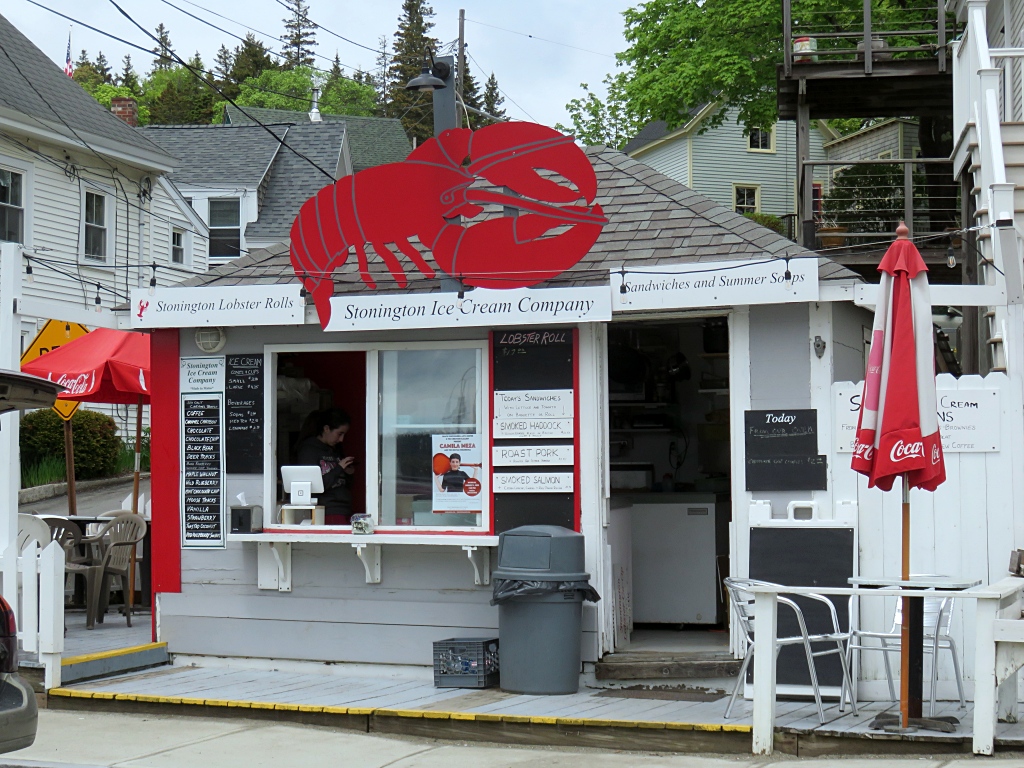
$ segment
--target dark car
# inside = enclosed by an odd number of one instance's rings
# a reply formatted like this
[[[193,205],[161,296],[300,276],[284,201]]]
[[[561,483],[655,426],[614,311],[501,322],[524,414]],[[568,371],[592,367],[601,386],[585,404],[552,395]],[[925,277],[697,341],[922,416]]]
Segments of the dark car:
[[[0,596],[0,754],[32,746],[35,739],[38,718],[35,694],[31,686],[18,675],[18,644],[15,615],[10,605]],[[15,410],[50,407],[63,387],[59,385],[37,377],[0,369],[0,413]]]

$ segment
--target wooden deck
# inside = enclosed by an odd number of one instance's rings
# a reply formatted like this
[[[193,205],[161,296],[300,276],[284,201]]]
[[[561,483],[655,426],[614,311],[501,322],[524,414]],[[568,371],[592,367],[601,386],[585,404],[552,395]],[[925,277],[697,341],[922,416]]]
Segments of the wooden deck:
[[[435,689],[428,669],[386,667],[372,668],[335,665],[288,671],[227,666],[169,666],[50,690],[53,707],[126,708],[161,705],[182,713],[211,714],[211,707],[242,709],[363,717],[355,727],[382,731],[373,722],[389,721],[392,732],[413,732],[428,725],[442,738],[446,727],[459,729],[446,737],[505,740],[485,730],[475,736],[466,730],[469,725],[501,727],[516,724],[535,727],[534,743],[566,743],[567,734],[576,734],[578,744],[592,744],[583,736],[610,725],[636,748],[698,751],[684,746],[699,733],[699,751],[733,753],[750,749],[752,703],[739,700],[731,720],[724,719],[726,694],[699,688],[618,690],[582,687],[578,693],[561,696],[533,696],[508,693],[498,690]],[[777,751],[808,755],[833,751],[857,754],[943,752],[970,752],[972,706],[962,711],[955,702],[943,702],[936,714],[957,716],[962,724],[955,735],[924,731],[901,738],[867,728],[876,713],[892,708],[889,703],[864,703],[858,716],[839,712],[835,702],[826,707],[826,724],[819,724],[813,702],[782,700],[777,703]],[[1024,748],[1024,724],[1000,724],[996,744],[1004,750]],[[549,742],[536,733],[536,726],[551,726]],[[403,719],[421,721],[398,730],[394,724]]]
[[[147,610],[145,614],[134,613],[132,619],[133,627],[128,627],[126,620],[114,607],[108,612],[103,623],[97,623],[93,630],[86,630],[86,614],[84,610],[66,610],[65,615],[66,632],[65,636],[64,659],[138,646],[150,643],[152,638],[151,617]]]

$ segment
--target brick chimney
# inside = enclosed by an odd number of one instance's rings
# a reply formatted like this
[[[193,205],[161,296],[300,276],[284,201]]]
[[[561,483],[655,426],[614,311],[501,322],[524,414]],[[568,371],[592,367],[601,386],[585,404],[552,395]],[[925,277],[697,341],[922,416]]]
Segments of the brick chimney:
[[[138,106],[137,102],[134,98],[126,97],[114,97],[111,101],[111,112],[117,117],[132,127],[138,127]]]

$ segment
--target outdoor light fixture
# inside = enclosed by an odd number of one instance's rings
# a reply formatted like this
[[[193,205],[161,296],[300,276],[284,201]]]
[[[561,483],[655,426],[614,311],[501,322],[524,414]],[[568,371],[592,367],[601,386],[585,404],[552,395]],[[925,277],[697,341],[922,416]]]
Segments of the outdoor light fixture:
[[[626,297],[627,293],[626,280],[626,274],[624,266],[621,269],[621,280],[619,289],[620,295],[620,303],[625,304],[627,301]]]
[[[431,51],[426,49],[421,74],[409,81],[405,87],[405,90],[425,92],[429,93],[446,87],[445,81],[451,73],[451,67],[445,62],[435,62]]]
[[[955,255],[955,251],[952,245],[950,245],[947,250],[947,266],[951,269],[956,267],[957,263]]]
[[[96,309],[97,314],[102,312],[101,298],[100,295],[101,284],[97,282],[96,287],[97,292],[94,299],[94,302]]]
[[[300,284],[301,284],[300,293],[300,298],[305,302],[307,291],[305,285],[308,275],[304,273],[301,277]]]
[[[26,279],[28,283],[33,283],[33,271],[31,261],[26,256],[26,267],[25,269]]]
[[[460,286],[457,295],[457,300],[456,302],[457,308],[461,310],[463,306],[463,301],[465,297],[465,288],[460,278]]]
[[[149,295],[154,295],[157,283],[156,278],[156,271],[157,267],[156,263],[151,264],[152,272],[151,278],[149,284]]]
[[[65,327],[65,334],[66,338],[70,338],[70,324],[66,322]]]
[[[791,290],[793,286],[793,277],[789,265],[789,259],[787,256],[784,277],[784,282],[786,290]]]

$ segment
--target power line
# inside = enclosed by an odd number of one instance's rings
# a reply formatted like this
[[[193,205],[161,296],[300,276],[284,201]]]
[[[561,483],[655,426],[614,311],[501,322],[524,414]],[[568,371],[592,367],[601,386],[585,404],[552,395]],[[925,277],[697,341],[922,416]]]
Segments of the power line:
[[[336,180],[333,175],[324,169],[309,157],[290,146],[270,128],[249,114],[232,99],[225,94],[220,88],[213,83],[205,79],[188,64],[171,48],[167,46],[166,50],[168,54],[195,76],[198,80],[214,90],[244,115],[267,131],[281,146],[291,151],[297,156],[303,159],[330,179],[333,184]],[[156,43],[160,45],[160,40],[147,30],[113,0],[108,0],[125,18]]]
[[[520,105],[507,93],[497,85],[496,86],[500,93],[525,114],[533,122],[538,122],[535,118]],[[470,52],[467,45],[466,50],[466,54],[479,69],[482,72],[486,70],[473,56]]]
[[[472,19],[464,19],[468,22],[513,34],[540,41],[600,56],[615,59],[614,55],[596,51],[560,42],[526,33],[508,29]]]

